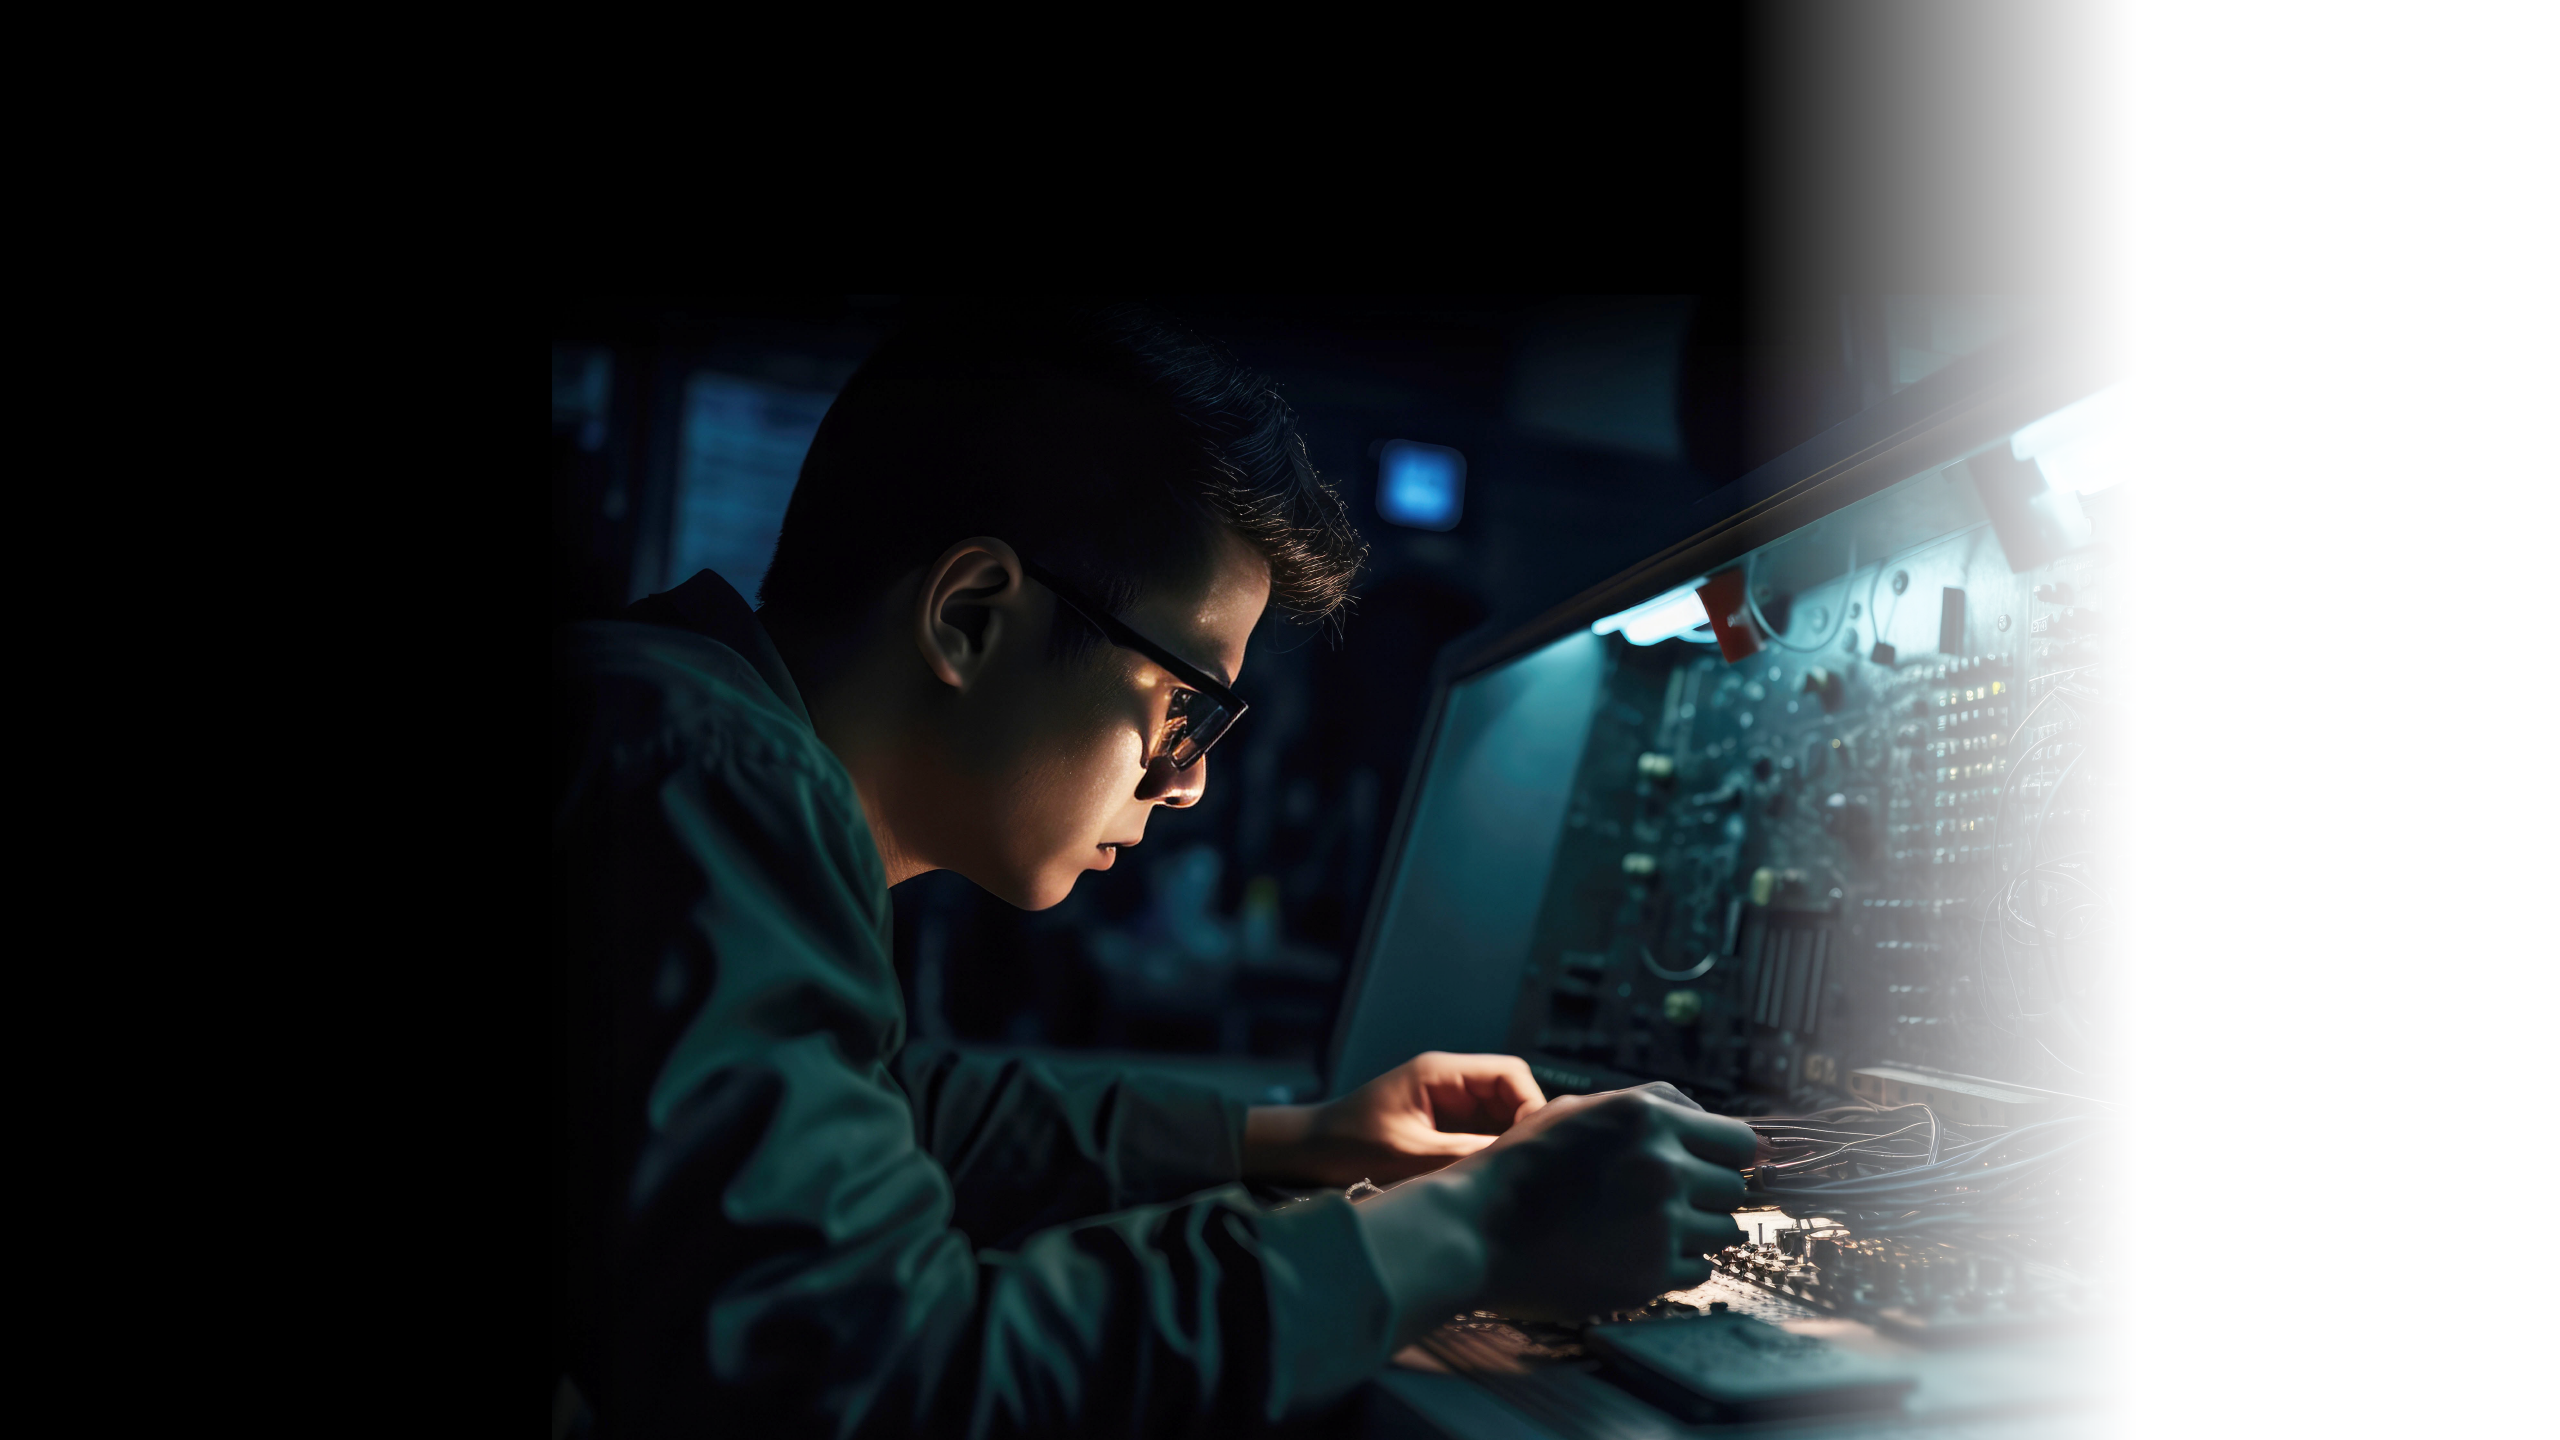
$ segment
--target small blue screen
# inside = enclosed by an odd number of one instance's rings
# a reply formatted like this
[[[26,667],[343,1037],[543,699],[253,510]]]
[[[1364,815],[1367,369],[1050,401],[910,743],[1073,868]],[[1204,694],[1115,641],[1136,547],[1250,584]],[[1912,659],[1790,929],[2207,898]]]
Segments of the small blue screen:
[[[1457,449],[1399,440],[1387,442],[1380,450],[1378,509],[1384,518],[1396,524],[1433,531],[1447,531],[1458,524],[1463,508],[1466,461]]]

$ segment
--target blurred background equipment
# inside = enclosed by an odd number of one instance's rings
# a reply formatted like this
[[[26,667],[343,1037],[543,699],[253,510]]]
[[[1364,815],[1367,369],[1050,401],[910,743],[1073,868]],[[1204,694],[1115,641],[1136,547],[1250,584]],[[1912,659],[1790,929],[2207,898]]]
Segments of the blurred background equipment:
[[[1392,523],[1426,531],[1446,532],[1456,527],[1463,512],[1465,457],[1457,450],[1396,439],[1378,447],[1378,509],[1381,516]]]

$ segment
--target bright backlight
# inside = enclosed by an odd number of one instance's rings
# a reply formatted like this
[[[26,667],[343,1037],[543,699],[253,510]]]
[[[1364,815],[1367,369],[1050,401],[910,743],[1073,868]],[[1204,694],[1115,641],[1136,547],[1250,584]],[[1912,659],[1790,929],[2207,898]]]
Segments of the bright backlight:
[[[2012,452],[2017,459],[2035,463],[2051,488],[2085,496],[2109,488],[2125,478],[2127,386],[2119,385],[2093,395],[2018,430],[2012,438]]]
[[[1632,645],[1649,646],[1706,624],[1709,618],[1698,590],[1705,577],[1698,577],[1643,604],[1595,622],[1591,629],[1596,636],[1621,632]]]

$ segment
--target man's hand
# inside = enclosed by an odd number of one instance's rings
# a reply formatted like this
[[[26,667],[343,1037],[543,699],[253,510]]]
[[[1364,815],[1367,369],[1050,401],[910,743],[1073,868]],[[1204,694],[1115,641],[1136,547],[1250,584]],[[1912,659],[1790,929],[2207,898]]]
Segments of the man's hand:
[[[1573,1317],[1641,1303],[1657,1293],[1702,1284],[1713,1271],[1703,1257],[1745,1238],[1729,1215],[1746,1197],[1742,1169],[1753,1161],[1758,1139],[1745,1122],[1707,1113],[1668,1084],[1657,1082],[1631,1089],[1559,1100],[1468,1165],[1485,1188],[1481,1227],[1487,1244],[1484,1300],[1508,1313],[1534,1317]]]
[[[1702,1257],[1744,1238],[1728,1213],[1746,1197],[1742,1169],[1753,1161],[1757,1140],[1747,1123],[1706,1113],[1669,1085],[1657,1083],[1605,1094],[1569,1097],[1543,1106],[1475,1156],[1360,1205],[1362,1227],[1398,1310],[1399,1336],[1408,1339],[1458,1311],[1485,1304],[1523,1318],[1573,1318],[1637,1304],[1656,1294],[1701,1283],[1712,1270]]]
[[[1366,1178],[1382,1184],[1429,1172],[1494,1144],[1494,1139],[1547,1102],[1522,1059],[1499,1055],[1425,1053],[1336,1100],[1322,1105],[1257,1107],[1249,1111],[1243,1159],[1246,1178],[1269,1182],[1344,1185]]]

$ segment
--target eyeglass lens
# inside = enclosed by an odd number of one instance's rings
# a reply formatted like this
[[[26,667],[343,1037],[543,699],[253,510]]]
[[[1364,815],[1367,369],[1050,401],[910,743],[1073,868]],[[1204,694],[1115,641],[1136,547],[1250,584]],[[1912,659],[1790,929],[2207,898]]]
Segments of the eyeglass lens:
[[[1171,761],[1175,768],[1184,769],[1195,763],[1232,723],[1233,713],[1215,700],[1197,691],[1183,690],[1175,695],[1169,708],[1158,753]]]

